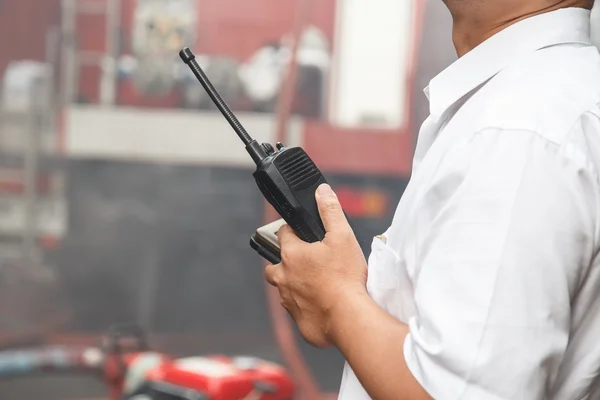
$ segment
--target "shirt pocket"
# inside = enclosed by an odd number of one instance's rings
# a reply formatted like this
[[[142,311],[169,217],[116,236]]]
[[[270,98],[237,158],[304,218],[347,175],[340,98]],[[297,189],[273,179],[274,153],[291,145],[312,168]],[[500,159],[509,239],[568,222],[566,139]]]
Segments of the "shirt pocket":
[[[386,242],[385,236],[378,236],[373,239],[371,250],[368,262],[368,271],[367,290],[372,299],[381,307],[390,314],[401,321],[407,323],[415,314],[415,307],[413,295],[413,287],[407,271],[406,264]]]
[[[378,236],[373,239],[371,247],[371,251],[368,262],[368,271],[367,290],[372,299],[381,307],[390,313],[393,309],[394,303],[394,293],[398,287],[398,275],[399,259],[395,253],[385,242],[385,236]]]

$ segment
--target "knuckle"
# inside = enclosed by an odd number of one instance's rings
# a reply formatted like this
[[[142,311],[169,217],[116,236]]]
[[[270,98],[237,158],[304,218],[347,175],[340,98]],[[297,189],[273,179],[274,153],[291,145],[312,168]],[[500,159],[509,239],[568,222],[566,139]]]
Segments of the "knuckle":
[[[292,228],[289,225],[285,224],[279,229],[277,235],[280,237],[285,237],[293,232]]]
[[[284,274],[279,265],[269,265],[265,270],[265,275],[267,282],[274,286],[279,287],[283,282]]]
[[[286,264],[293,260],[295,255],[295,251],[294,246],[289,245],[281,248],[281,254],[282,264]]]
[[[282,286],[284,282],[283,272],[279,271],[278,272],[273,274],[272,278],[272,282],[278,287]]]
[[[272,284],[275,282],[273,282],[272,269],[270,265],[265,268],[264,273],[266,281]]]
[[[341,238],[342,240],[347,241],[351,241],[355,239],[354,233],[352,231],[349,227],[346,229],[344,229],[341,233],[340,231]]]
[[[326,210],[330,211],[334,211],[339,209],[340,207],[340,205],[336,198],[332,197],[326,197],[328,198],[324,199],[324,204],[323,204]]]
[[[331,235],[328,239],[328,243],[335,245],[345,245],[354,240],[354,235],[352,231],[340,230],[341,231],[336,231],[335,234]]]

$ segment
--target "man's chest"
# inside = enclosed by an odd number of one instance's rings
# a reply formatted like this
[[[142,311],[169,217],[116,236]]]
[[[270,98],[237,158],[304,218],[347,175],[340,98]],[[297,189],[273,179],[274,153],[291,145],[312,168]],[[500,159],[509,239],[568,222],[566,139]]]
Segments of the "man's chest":
[[[414,302],[414,294],[420,271],[419,259],[434,218],[451,193],[442,186],[432,191],[436,184],[436,179],[441,169],[447,168],[447,156],[461,146],[461,142],[468,142],[468,136],[460,133],[466,129],[470,129],[468,120],[463,113],[457,112],[436,120],[430,117],[421,128],[415,153],[413,171],[410,181],[398,205],[391,225],[383,234],[374,238],[368,262],[369,268],[368,289],[371,296],[379,305],[395,317],[406,323],[417,314]]]

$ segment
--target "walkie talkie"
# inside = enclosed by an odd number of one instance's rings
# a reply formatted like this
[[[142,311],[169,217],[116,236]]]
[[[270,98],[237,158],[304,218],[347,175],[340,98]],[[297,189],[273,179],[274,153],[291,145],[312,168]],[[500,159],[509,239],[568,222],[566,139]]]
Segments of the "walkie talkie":
[[[277,142],[276,149],[269,143],[260,144],[250,136],[214,87],[195,59],[195,55],[188,47],[180,51],[180,57],[190,68],[215,104],[245,145],[247,150],[257,167],[253,175],[260,190],[266,199],[275,209],[278,213],[303,241],[311,243],[323,240],[325,234],[325,230],[321,220],[315,198],[316,189],[326,181],[319,169],[303,149],[299,147],[286,148],[283,144]]]

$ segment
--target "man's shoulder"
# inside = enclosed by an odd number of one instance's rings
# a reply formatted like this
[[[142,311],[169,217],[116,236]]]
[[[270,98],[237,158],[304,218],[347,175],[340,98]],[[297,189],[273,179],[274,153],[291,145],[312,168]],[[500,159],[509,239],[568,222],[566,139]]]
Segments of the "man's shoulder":
[[[483,87],[469,102],[475,117],[474,121],[476,130],[490,128],[533,131],[556,143],[562,143],[579,120],[585,115],[591,113],[600,114],[600,55],[596,49],[591,47],[557,47],[544,50],[510,66],[501,72]]]

